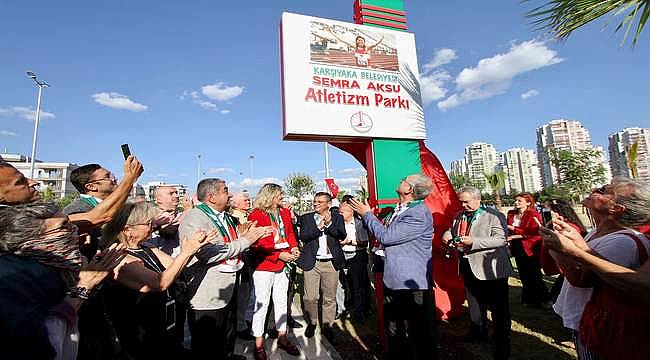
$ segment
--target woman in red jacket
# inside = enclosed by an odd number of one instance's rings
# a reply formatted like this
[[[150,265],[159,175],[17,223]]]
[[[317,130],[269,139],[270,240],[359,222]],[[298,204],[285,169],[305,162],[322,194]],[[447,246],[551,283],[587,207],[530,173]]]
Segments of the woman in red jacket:
[[[509,232],[508,240],[510,241],[512,254],[515,258],[520,279],[523,285],[522,298],[522,305],[540,307],[538,306],[550,307],[551,305],[549,292],[542,278],[541,268],[540,253],[542,242],[539,233],[539,227],[541,223],[541,215],[534,207],[534,199],[532,195],[526,192],[515,195],[515,209],[508,212],[507,217],[507,221]]]
[[[288,340],[286,335],[287,319],[287,296],[289,280],[284,271],[286,264],[296,260],[300,254],[292,225],[290,211],[279,206],[284,196],[281,186],[276,184],[264,184],[254,199],[254,209],[248,217],[249,221],[257,221],[257,226],[272,226],[274,234],[262,238],[252,245],[252,249],[254,258],[253,269],[254,302],[255,306],[252,321],[252,331],[255,338],[255,349],[254,356],[256,360],[266,360],[263,335],[266,316],[271,296],[273,297],[273,301],[276,329],[278,333],[278,347],[295,356],[300,354],[298,348]]]

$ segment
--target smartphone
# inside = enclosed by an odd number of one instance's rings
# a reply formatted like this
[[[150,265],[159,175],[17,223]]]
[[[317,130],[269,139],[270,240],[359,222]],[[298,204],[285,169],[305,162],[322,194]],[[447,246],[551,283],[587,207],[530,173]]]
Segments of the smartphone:
[[[123,152],[124,157],[125,161],[131,154],[128,144],[122,144],[121,147],[122,152]]]
[[[548,228],[552,228],[553,227],[552,220],[552,214],[550,209],[544,208],[541,212],[542,218],[542,222],[544,226]]]

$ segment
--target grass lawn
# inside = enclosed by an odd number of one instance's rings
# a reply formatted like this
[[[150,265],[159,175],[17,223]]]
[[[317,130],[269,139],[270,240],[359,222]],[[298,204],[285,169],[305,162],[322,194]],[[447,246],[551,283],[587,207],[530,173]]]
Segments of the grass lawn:
[[[510,306],[512,321],[511,343],[512,349],[511,359],[575,359],[576,355],[569,331],[562,326],[560,318],[550,309],[528,308],[521,306],[520,300],[521,292],[521,284],[516,273],[509,279],[510,291]],[[343,359],[357,360],[374,359],[381,359],[383,351],[378,337],[376,316],[374,312],[369,318],[362,322],[355,322],[349,319],[336,320],[336,331],[333,344]],[[464,343],[463,338],[469,327],[469,317],[467,314],[455,319],[439,323],[439,338],[442,349],[440,359],[491,359],[492,350],[489,344]],[[552,277],[545,277],[549,289],[555,279]]]

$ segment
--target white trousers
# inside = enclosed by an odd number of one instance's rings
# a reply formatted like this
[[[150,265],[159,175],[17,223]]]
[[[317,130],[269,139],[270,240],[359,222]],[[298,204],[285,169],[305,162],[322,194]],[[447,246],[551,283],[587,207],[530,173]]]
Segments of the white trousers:
[[[275,324],[277,332],[286,332],[287,322],[287,296],[289,280],[283,271],[277,273],[264,271],[253,271],[254,304],[252,322],[252,330],[253,336],[258,337],[263,336],[267,311],[271,296],[273,297],[273,302],[275,318]]]

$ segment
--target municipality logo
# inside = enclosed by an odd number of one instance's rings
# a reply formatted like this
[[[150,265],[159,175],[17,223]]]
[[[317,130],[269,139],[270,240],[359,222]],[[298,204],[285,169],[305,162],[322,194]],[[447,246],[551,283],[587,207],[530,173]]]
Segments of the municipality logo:
[[[352,128],[356,131],[361,133],[365,133],[371,130],[373,123],[371,117],[367,114],[363,112],[359,111],[353,114],[350,118],[350,124]]]

